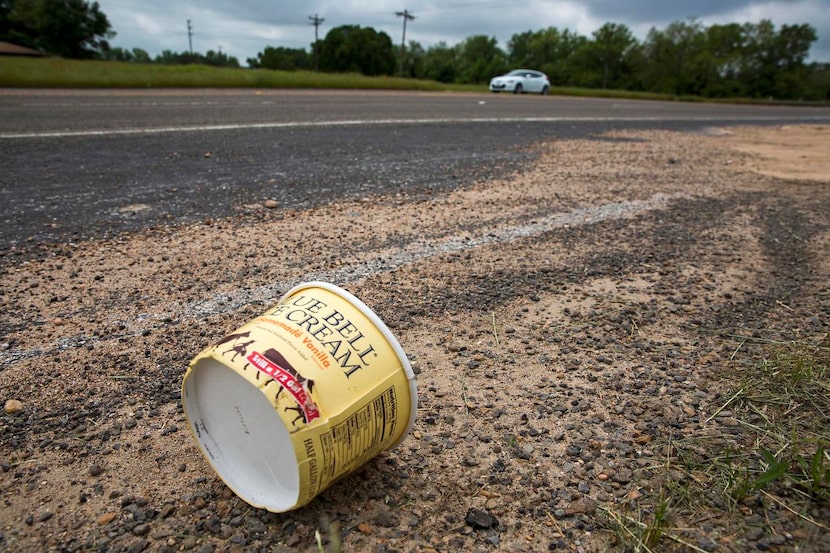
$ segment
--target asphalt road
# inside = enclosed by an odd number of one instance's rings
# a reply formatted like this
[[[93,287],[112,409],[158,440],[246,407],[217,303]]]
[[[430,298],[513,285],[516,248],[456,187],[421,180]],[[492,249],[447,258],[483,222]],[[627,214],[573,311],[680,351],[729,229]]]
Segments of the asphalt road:
[[[39,245],[83,240],[156,226],[225,217],[256,217],[265,199],[277,199],[281,210],[307,207],[345,197],[361,197],[376,193],[428,194],[515,169],[533,159],[533,143],[598,135],[607,129],[654,128],[696,131],[709,127],[750,124],[830,123],[830,108],[710,105],[686,103],[501,95],[359,92],[221,90],[174,91],[52,91],[0,90],[0,255],[37,250]]]

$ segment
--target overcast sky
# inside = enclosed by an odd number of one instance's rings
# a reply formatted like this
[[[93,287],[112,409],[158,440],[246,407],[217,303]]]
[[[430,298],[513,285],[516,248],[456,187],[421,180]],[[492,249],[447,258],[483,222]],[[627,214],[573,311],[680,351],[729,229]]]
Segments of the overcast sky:
[[[165,50],[183,52],[188,50],[188,19],[192,28],[192,47],[195,52],[220,51],[237,58],[242,65],[269,45],[310,49],[315,30],[310,18],[315,15],[324,20],[318,30],[321,40],[330,29],[343,25],[358,25],[386,32],[397,45],[402,39],[404,18],[395,14],[406,10],[416,18],[407,22],[406,41],[416,41],[426,48],[442,41],[452,46],[473,35],[495,36],[503,49],[513,34],[553,27],[571,30],[587,37],[606,22],[625,24],[640,41],[652,27],[662,29],[672,22],[694,17],[705,25],[753,22],[768,18],[776,25],[809,23],[817,30],[818,40],[813,45],[809,61],[830,61],[830,0],[788,0],[768,1],[734,0],[312,0],[303,2],[283,0],[97,0],[118,36],[110,44],[128,49],[143,48],[153,57]]]

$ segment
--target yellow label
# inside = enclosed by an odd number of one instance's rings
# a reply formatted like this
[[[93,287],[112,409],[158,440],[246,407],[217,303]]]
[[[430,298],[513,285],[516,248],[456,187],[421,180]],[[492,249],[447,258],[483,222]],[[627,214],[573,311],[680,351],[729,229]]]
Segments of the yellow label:
[[[299,469],[300,491],[296,507],[306,504],[331,483],[359,467],[380,452],[398,442],[409,423],[413,400],[409,380],[400,357],[386,335],[364,311],[330,289],[311,287],[300,289],[260,316],[208,348],[192,362],[192,368],[200,358],[210,356],[235,371],[264,394],[289,432]]]

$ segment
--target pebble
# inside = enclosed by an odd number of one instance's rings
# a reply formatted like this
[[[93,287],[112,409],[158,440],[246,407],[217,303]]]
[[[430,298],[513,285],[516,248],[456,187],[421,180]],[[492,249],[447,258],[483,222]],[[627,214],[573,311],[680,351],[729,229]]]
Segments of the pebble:
[[[493,515],[485,511],[473,508],[472,508],[467,511],[465,518],[465,522],[472,527],[475,528],[485,529],[490,528],[497,527],[499,523],[498,519]]]
[[[24,409],[24,405],[20,400],[14,399],[10,399],[5,402],[4,410],[6,414],[15,414],[20,412]]]
[[[398,525],[398,519],[395,515],[388,511],[381,511],[374,519],[376,524],[385,528],[390,528],[394,527]]]
[[[145,550],[149,544],[149,541],[145,539],[138,539],[130,543],[130,544],[127,548],[127,553],[139,553]]]
[[[274,209],[278,207],[279,207],[279,202],[273,199],[266,199],[263,206],[269,209]]]
[[[146,523],[142,523],[137,525],[132,529],[132,533],[137,536],[144,536],[148,534],[150,530],[150,525]]]
[[[596,510],[596,506],[594,502],[587,498],[581,498],[571,503],[565,510],[566,516],[572,516],[578,514],[586,514],[590,515],[594,514]]]
[[[109,512],[102,515],[97,519],[97,523],[100,527],[108,524],[116,518],[117,514],[113,512]]]

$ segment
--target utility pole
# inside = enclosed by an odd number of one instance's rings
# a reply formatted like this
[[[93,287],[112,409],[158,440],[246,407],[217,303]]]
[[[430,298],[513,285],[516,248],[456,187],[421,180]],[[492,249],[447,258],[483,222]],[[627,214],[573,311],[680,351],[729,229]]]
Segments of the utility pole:
[[[401,48],[400,74],[403,75],[404,71],[405,45],[406,29],[407,24],[407,20],[414,20],[415,16],[410,12],[406,8],[405,10],[396,12],[396,16],[403,17],[403,32]]]
[[[314,67],[315,71],[319,70],[318,63],[318,57],[317,53],[318,47],[318,27],[324,22],[324,18],[320,18],[316,13],[312,16],[308,16],[308,18],[311,22],[310,24],[314,26],[315,30],[315,40],[313,46],[314,63]]]
[[[192,47],[192,31],[191,20],[189,19],[188,18],[187,23],[188,38],[189,46],[189,52],[192,57],[193,50]]]

